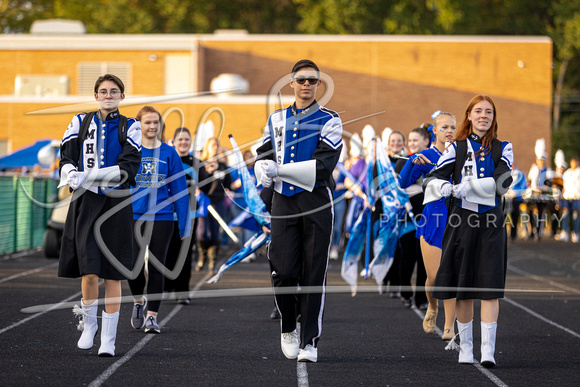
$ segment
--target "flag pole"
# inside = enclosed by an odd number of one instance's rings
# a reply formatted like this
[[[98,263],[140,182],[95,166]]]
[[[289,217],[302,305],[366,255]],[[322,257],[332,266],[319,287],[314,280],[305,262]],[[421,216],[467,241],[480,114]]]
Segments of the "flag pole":
[[[365,258],[365,280],[369,277],[370,252],[372,247],[372,210],[367,215],[367,232]],[[374,168],[376,163],[376,141],[374,138],[371,140],[373,144],[372,167],[368,170],[367,174],[371,174],[367,176],[368,188],[368,194],[369,203],[373,208],[375,203],[373,184],[374,184],[373,173]]]

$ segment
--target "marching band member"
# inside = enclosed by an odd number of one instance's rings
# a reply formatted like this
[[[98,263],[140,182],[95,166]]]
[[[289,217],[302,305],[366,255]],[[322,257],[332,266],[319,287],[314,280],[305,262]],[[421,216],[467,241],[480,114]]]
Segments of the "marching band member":
[[[262,144],[257,150],[256,177],[264,187],[275,186],[272,205],[271,238],[268,255],[270,262],[276,303],[281,316],[281,346],[285,357],[301,361],[316,362],[318,355],[317,346],[321,333],[325,302],[325,289],[333,222],[333,194],[334,184],[332,173],[339,159],[342,147],[342,122],[337,113],[319,105],[315,99],[317,89],[320,84],[320,73],[316,64],[309,60],[300,60],[293,67],[289,84],[294,91],[295,103],[284,109],[277,110],[269,117]],[[301,316],[300,338],[296,330],[296,319],[298,312]],[[286,293],[284,287],[297,289],[299,285],[303,291],[299,293]],[[311,287],[320,288],[320,291],[308,291]]]
[[[426,333],[434,333],[438,311],[438,300],[431,295],[431,291],[441,260],[443,234],[447,220],[447,208],[444,197],[426,204],[419,222],[416,235],[420,239],[421,249],[427,275],[427,279],[425,283],[429,306],[424,316],[423,328]],[[434,119],[433,128],[436,138],[435,144],[430,148],[410,157],[401,173],[400,181],[403,188],[408,186],[421,177],[425,178],[440,158],[445,150],[447,142],[451,142],[455,136],[456,122],[455,118],[451,113],[439,112]],[[455,298],[444,299],[445,321],[444,332],[442,336],[442,340],[451,340],[455,335],[454,331],[455,309]]]
[[[513,151],[511,143],[497,140],[498,125],[495,105],[488,95],[476,95],[469,103],[455,140],[444,152],[426,184],[426,201],[436,200],[443,196],[452,196],[448,219],[443,238],[441,263],[434,282],[435,288],[431,296],[443,300],[456,298],[456,313],[460,340],[459,363],[473,363],[473,299],[481,299],[481,364],[485,367],[493,367],[496,363],[494,356],[499,306],[498,299],[504,297],[507,259],[507,239],[503,212],[500,205],[500,195],[504,194],[512,183],[511,168],[513,161]]]

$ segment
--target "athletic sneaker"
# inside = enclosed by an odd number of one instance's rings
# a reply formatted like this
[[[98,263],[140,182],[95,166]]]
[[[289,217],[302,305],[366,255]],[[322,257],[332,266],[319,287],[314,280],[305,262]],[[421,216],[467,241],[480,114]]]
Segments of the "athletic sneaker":
[[[153,316],[149,316],[146,321],[145,324],[145,328],[144,332],[147,333],[154,333],[158,334],[161,333],[159,325],[158,325],[156,320]]]
[[[131,318],[131,325],[136,329],[142,329],[145,324],[145,322],[144,311],[147,305],[147,299],[143,296],[144,302],[143,304],[134,304],[134,305]]]
[[[281,334],[281,347],[284,354],[288,359],[296,359],[299,351],[300,342],[298,334],[295,328],[294,331]]]
[[[316,348],[311,345],[306,345],[305,349],[300,349],[298,355],[298,359],[296,359],[300,362],[317,362],[317,348]]]
[[[277,308],[275,306],[270,315],[270,317],[271,319],[276,320],[280,319],[280,315]]]

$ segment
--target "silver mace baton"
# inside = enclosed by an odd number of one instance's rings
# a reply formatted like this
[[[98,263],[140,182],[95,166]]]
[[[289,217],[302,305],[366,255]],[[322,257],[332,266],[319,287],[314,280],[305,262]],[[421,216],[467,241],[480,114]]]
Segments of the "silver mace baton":
[[[217,221],[227,234],[234,242],[239,243],[239,239],[237,237],[229,227],[227,224],[213,207],[212,205],[208,205],[208,210],[211,214]]]
[[[398,155],[396,155],[393,157],[400,159],[409,160],[409,157],[402,156]],[[438,164],[436,163],[428,162],[425,164],[430,165],[436,166]]]

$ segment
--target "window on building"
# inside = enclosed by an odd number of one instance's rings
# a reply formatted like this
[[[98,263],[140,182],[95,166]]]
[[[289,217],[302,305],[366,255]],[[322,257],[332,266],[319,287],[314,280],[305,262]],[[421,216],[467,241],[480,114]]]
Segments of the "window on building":
[[[132,90],[132,65],[128,62],[82,62],[78,64],[77,78],[78,95],[94,95],[94,84],[98,77],[105,74],[113,74],[119,77],[123,82],[125,86],[125,94],[131,94]]]

